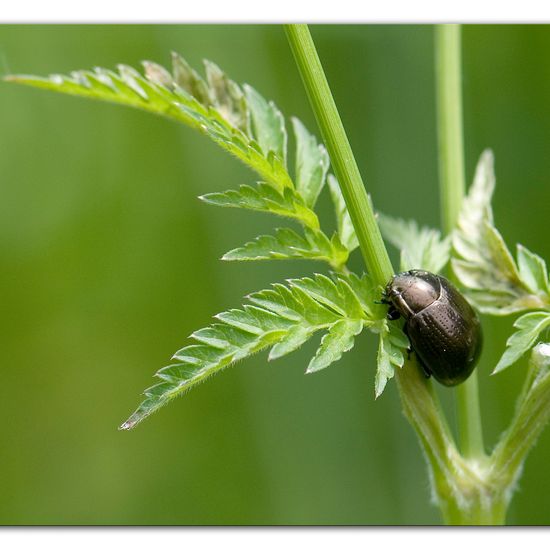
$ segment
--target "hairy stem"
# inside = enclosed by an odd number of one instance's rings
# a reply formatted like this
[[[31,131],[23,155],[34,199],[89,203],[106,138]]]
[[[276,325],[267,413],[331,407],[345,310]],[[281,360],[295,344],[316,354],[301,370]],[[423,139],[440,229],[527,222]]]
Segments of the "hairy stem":
[[[538,344],[531,353],[529,364],[529,371],[526,381],[526,386],[520,395],[514,417],[509,427],[502,435],[491,456],[492,474],[496,484],[506,487],[509,500],[516,482],[521,472],[525,458],[550,419],[550,344]]]
[[[455,228],[465,191],[462,111],[461,73],[461,30],[459,25],[450,25],[442,24],[435,27],[436,87],[439,159],[441,211],[444,229],[449,234]],[[483,441],[477,374],[475,370],[466,382],[458,386],[457,391],[459,433],[461,450],[465,456],[470,458],[483,457],[485,453]]]

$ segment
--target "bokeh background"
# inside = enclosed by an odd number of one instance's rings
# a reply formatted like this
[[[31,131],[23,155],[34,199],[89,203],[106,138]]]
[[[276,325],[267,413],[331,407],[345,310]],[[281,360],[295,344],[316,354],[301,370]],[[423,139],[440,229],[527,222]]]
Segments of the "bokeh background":
[[[439,522],[438,510],[431,504],[426,469],[412,430],[402,416],[394,383],[374,402],[375,339],[364,335],[341,362],[316,375],[303,376],[315,343],[268,366],[263,354],[221,373],[126,434],[116,429],[138,403],[141,392],[192,331],[208,324],[214,313],[240,305],[242,296],[276,281],[324,269],[306,262],[225,264],[217,260],[224,252],[274,227],[274,220],[258,214],[218,209],[199,202],[196,195],[256,181],[253,173],[187,127],[131,109],[0,83],[0,524],[430,524]],[[434,100],[432,26],[315,26],[312,31],[361,170],[378,210],[435,226],[439,225]],[[479,154],[487,146],[495,151],[498,186],[494,206],[497,224],[511,247],[519,241],[549,260],[550,147],[550,28],[545,26],[466,26],[463,33],[466,166],[469,181]],[[181,53],[196,67],[204,57],[215,61],[238,82],[248,82],[276,103],[287,116],[298,115],[313,131],[314,121],[281,26],[20,26],[0,26],[0,72],[44,74],[96,66],[137,65],[142,58],[168,64],[171,49]],[[491,447],[510,418],[525,362],[495,377],[488,377],[511,331],[512,317],[501,319],[483,318],[487,341],[479,371],[487,443]],[[549,429],[529,457],[508,521],[517,524],[550,524]],[[441,390],[451,423],[455,424],[453,390]],[[322,200],[322,216],[330,223],[329,202]],[[357,251],[351,264],[362,269]]]

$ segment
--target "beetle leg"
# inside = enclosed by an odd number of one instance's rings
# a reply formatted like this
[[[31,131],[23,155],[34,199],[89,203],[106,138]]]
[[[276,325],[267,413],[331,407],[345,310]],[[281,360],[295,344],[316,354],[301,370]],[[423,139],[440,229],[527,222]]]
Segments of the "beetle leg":
[[[424,375],[426,379],[429,379],[431,377],[432,373],[423,363],[419,358],[417,354],[417,360],[422,369]]]
[[[390,306],[387,313],[387,319],[391,321],[394,321],[400,318],[400,314],[398,310],[392,305],[390,305]]]

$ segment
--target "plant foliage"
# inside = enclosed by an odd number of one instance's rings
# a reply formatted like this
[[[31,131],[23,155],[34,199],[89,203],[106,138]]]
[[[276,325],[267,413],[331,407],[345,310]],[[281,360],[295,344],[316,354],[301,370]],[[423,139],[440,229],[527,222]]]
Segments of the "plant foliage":
[[[387,381],[404,362],[403,351],[409,343],[399,328],[384,319],[384,309],[377,305],[381,289],[374,288],[367,275],[360,277],[347,270],[348,255],[359,246],[337,179],[331,174],[327,151],[297,118],[290,119],[295,148],[293,170],[288,170],[288,135],[285,119],[275,104],[250,86],[234,83],[215,63],[204,61],[204,78],[180,56],[173,53],[171,71],[151,61],[143,62],[144,74],[121,64],[116,72],[101,68],[44,78],[24,75],[9,76],[8,80],[65,93],[121,104],[171,118],[201,132],[250,167],[258,176],[256,183],[201,196],[204,203],[267,213],[299,226],[277,228],[273,235],[262,235],[226,253],[222,259],[232,261],[307,259],[325,262],[332,271],[330,277],[322,275],[291,280],[248,296],[249,304],[217,315],[217,322],[190,335],[193,342],[174,354],[174,362],[156,373],[161,382],[145,391],[146,398],[122,428],[129,429],[163,405],[221,369],[262,350],[270,348],[269,359],[277,359],[298,348],[318,331],[325,332],[306,372],[316,372],[339,360],[365,327],[379,335],[375,395],[381,395]],[[436,273],[444,270],[450,259],[454,273],[472,303],[483,313],[497,315],[525,312],[514,324],[516,330],[494,372],[507,368],[536,345],[541,333],[550,325],[550,285],[545,261],[519,244],[515,261],[494,224],[491,201],[495,186],[492,152],[483,152],[472,185],[463,203],[458,225],[452,236],[443,237],[438,230],[418,226],[417,221],[397,219],[379,213],[378,220],[385,239],[401,251],[400,269],[422,268]],[[336,229],[331,235],[324,232],[314,206],[326,185],[334,206]]]
[[[494,369],[494,373],[501,371],[513,364],[523,355],[535,346],[542,331],[550,326],[550,311],[537,311],[523,315],[515,321],[514,327],[518,329],[515,333],[513,333],[507,341],[507,348]]]
[[[419,226],[415,220],[402,220],[378,213],[378,221],[385,239],[401,251],[400,269],[420,268],[435,272],[441,272],[450,260],[455,275],[470,302],[482,312],[491,315],[506,315],[521,312],[525,313],[512,325],[518,330],[507,340],[507,348],[492,372],[499,372],[512,365],[535,346],[544,332],[550,325],[550,284],[546,263],[541,257],[518,243],[515,261],[494,223],[491,202],[495,188],[494,161],[492,152],[487,150],[482,153],[477,166],[473,182],[463,203],[457,227],[451,236],[443,238],[438,230]]]
[[[440,273],[449,261],[451,244],[450,237],[443,238],[440,231],[426,227],[419,227],[416,221],[394,218],[378,213],[378,222],[384,238],[399,249],[401,253],[400,262],[400,269],[403,271],[420,268],[435,273]]]
[[[454,233],[452,267],[468,298],[481,312],[492,315],[506,315],[521,312],[525,313],[515,321],[514,327],[518,329],[507,341],[507,348],[493,371],[498,372],[510,366],[535,346],[544,329],[550,325],[550,285],[545,260],[518,243],[515,261],[494,223],[491,202],[495,187],[494,161],[492,152],[487,150],[480,156],[473,183],[463,204],[457,229]]]
[[[472,185],[462,207],[457,228],[453,237],[455,256],[452,261],[453,270],[466,289],[469,298],[482,312],[494,315],[505,315],[526,310],[548,307],[550,303],[548,278],[544,261],[538,256],[518,244],[516,264],[501,235],[494,225],[491,201],[495,186],[494,164],[492,151],[485,151],[480,158]]]
[[[270,348],[269,359],[275,359],[295,350],[319,331],[324,333],[317,351],[307,366],[307,373],[318,372],[335,362],[354,345],[354,339],[366,327],[379,335],[378,367],[375,377],[375,395],[380,395],[395,369],[404,365],[403,351],[409,344],[399,328],[386,323],[384,308],[376,305],[382,290],[373,287],[367,275],[360,277],[350,272],[346,266],[350,253],[359,246],[337,179],[329,171],[330,165],[327,151],[297,118],[290,119],[295,146],[294,165],[289,171],[287,124],[278,107],[250,86],[234,83],[215,63],[204,61],[204,78],[180,56],[173,53],[171,71],[151,61],[143,62],[144,74],[122,64],[116,72],[101,68],[44,78],[32,76],[9,76],[9,80],[51,90],[125,105],[173,119],[201,132],[252,169],[259,177],[254,185],[246,183],[228,191],[204,194],[200,199],[209,204],[272,214],[299,226],[278,228],[272,235],[262,235],[226,253],[222,259],[230,261],[249,261],[279,259],[309,259],[325,262],[331,271],[330,277],[317,274],[309,278],[295,279],[248,296],[249,304],[217,315],[215,324],[191,334],[193,342],[174,354],[174,362],[157,373],[160,383],[145,391],[145,400],[121,428],[129,429],[163,405],[221,369],[264,349]],[[315,209],[318,198],[327,185],[333,203],[336,229],[331,235],[323,231]]]
[[[122,425],[122,429],[129,429],[173,398],[220,370],[263,349],[270,348],[269,360],[277,359],[297,349],[319,331],[325,332],[315,355],[310,361],[306,373],[316,372],[339,360],[342,354],[353,347],[355,337],[366,327],[383,325],[343,278],[318,275],[311,278],[289,280],[286,285],[274,284],[271,288],[248,296],[249,304],[240,309],[230,310],[216,315],[217,322],[192,334],[193,343],[178,351],[173,357],[174,362],[156,374],[163,381],[145,391],[146,398],[130,418]],[[394,364],[404,363],[399,348],[393,347],[387,352]],[[371,301],[374,297],[366,276],[355,282],[363,287]]]

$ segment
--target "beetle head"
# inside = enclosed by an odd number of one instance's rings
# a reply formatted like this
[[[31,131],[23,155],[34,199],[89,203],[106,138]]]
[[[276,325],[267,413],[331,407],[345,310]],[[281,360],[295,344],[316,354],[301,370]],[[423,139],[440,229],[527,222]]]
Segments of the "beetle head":
[[[426,308],[439,298],[441,289],[440,283],[437,276],[426,271],[416,270],[411,270],[406,272],[400,273],[392,278],[388,284],[385,291],[385,300],[390,303],[390,308],[388,312],[388,319],[392,320],[396,319],[395,313],[396,311],[402,316],[407,319]]]

